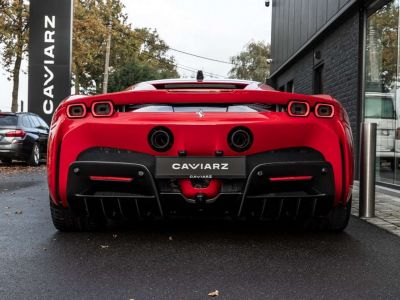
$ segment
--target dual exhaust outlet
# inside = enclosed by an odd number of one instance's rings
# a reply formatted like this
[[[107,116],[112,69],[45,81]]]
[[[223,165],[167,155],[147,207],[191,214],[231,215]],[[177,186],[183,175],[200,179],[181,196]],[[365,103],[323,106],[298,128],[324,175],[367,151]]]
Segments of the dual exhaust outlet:
[[[232,129],[229,133],[227,137],[227,142],[229,146],[233,151],[241,153],[250,149],[253,143],[253,136],[250,130],[246,127],[239,126]],[[148,136],[148,142],[152,149],[157,152],[165,152],[171,149],[174,143],[174,138],[173,134],[169,128],[161,126],[160,127],[156,127],[151,130]]]

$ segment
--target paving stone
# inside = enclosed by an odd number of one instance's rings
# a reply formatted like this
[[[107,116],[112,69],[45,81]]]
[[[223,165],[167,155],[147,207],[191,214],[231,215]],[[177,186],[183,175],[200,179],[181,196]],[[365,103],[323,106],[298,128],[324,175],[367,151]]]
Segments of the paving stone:
[[[382,192],[377,192],[375,202],[375,212],[376,218],[364,219],[364,220],[369,223],[384,229],[396,235],[400,236],[400,191],[399,193],[399,197],[394,196],[385,194]],[[359,191],[358,187],[353,189],[353,205],[352,214],[358,217],[359,213]]]

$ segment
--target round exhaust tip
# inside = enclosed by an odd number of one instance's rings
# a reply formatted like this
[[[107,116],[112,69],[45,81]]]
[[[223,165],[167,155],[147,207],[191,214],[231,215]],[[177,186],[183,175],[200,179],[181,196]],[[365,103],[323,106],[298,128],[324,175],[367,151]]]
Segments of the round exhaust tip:
[[[149,143],[152,149],[158,152],[165,152],[171,149],[171,148],[173,144],[173,137],[172,133],[168,128],[164,127],[157,127],[153,129],[150,132],[148,137]]]
[[[253,141],[253,137],[251,132],[248,128],[244,127],[237,127],[233,129],[229,132],[228,139],[228,143],[232,150],[236,151],[237,152],[243,152],[249,150],[252,145]]]

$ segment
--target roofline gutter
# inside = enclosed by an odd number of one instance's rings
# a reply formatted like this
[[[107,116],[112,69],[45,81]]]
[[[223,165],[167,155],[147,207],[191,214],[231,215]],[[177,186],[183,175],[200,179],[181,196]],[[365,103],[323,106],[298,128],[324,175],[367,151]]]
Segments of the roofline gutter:
[[[327,30],[340,18],[349,10],[356,4],[360,1],[358,0],[351,0],[349,3],[342,7],[336,15],[336,16],[332,18],[322,27],[298,50],[291,56],[289,57],[285,63],[284,63],[268,77],[271,79],[283,70],[304,51],[312,44],[316,41],[319,36]]]

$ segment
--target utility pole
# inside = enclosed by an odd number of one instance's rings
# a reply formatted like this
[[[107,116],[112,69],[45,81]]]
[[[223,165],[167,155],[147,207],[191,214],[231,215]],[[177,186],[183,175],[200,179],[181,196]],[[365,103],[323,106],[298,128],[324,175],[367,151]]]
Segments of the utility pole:
[[[108,25],[108,35],[106,49],[105,69],[104,74],[103,89],[103,93],[107,93],[108,89],[108,85],[109,69],[110,54],[111,46],[111,42],[112,26],[111,21]]]

